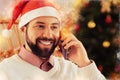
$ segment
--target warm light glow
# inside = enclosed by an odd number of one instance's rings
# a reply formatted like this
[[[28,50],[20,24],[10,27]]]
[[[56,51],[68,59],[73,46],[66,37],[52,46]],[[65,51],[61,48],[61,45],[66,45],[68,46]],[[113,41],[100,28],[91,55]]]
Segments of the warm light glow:
[[[1,35],[0,36],[0,45],[2,45],[5,41],[4,37]]]
[[[75,4],[73,5],[76,7],[84,5],[82,4],[83,0],[75,0]]]
[[[95,28],[96,25],[94,21],[89,21],[88,23],[88,27],[91,28]]]
[[[2,16],[6,19],[4,20],[11,18],[11,16],[13,9],[14,5],[14,1],[18,1],[16,0],[6,0],[8,1],[4,0],[0,0],[0,12],[1,10],[0,16]],[[16,5],[16,4],[15,3],[15,5]]]
[[[102,45],[104,46],[102,47],[108,48],[110,46],[110,42],[108,41],[104,41]]]
[[[0,36],[0,51],[3,51],[5,46],[5,39],[1,34]]]
[[[12,30],[9,30],[5,29],[2,31],[2,35],[7,38],[10,38],[8,37],[12,36]]]

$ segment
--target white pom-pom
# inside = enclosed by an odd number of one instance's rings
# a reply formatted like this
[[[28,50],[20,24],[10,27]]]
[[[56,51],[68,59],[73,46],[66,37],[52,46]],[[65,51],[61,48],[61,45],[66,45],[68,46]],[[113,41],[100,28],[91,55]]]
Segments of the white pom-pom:
[[[12,30],[8,30],[6,29],[2,31],[2,35],[7,38],[9,38],[12,34]]]

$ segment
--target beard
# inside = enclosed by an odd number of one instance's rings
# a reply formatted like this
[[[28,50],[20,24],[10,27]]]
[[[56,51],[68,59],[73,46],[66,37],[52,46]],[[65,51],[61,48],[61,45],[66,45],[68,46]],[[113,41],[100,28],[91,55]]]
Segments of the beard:
[[[58,41],[55,39],[50,38],[50,39],[43,37],[45,38],[37,38],[35,44],[31,41],[27,33],[27,30],[26,32],[26,41],[28,45],[33,53],[34,54],[39,57],[44,58],[42,59],[46,59],[50,57],[54,51],[57,45],[58,45],[59,39],[58,40]],[[49,48],[43,48],[39,47],[39,45],[40,41],[39,43],[40,40],[48,41],[52,42],[52,46],[49,50]]]

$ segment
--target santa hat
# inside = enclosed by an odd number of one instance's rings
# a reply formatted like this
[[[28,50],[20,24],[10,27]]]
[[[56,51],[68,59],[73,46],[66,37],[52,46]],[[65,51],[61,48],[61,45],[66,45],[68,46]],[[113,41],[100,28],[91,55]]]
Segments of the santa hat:
[[[20,28],[21,28],[29,22],[35,18],[42,16],[51,16],[56,18],[60,21],[61,21],[60,16],[60,14],[58,10],[55,5],[52,5],[54,4],[47,0],[21,0],[19,4],[14,8],[11,21],[9,22],[11,23],[9,23],[7,28],[10,29],[11,29],[12,26],[16,20],[19,16],[20,15],[21,15],[20,20],[18,26]]]

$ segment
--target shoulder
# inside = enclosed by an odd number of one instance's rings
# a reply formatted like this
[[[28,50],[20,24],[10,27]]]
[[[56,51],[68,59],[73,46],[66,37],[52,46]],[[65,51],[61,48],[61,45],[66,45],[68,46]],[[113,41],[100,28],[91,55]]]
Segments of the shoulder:
[[[8,66],[13,64],[13,62],[14,64],[17,59],[17,55],[14,55],[10,57],[5,59],[0,62],[0,68],[1,68],[4,67],[2,68],[8,67]]]

